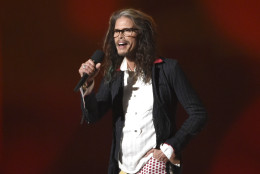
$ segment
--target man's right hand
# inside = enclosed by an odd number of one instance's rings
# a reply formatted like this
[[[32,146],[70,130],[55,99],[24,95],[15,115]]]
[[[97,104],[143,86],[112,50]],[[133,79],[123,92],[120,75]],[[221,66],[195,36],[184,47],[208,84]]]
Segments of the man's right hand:
[[[83,62],[79,69],[79,73],[82,78],[83,74],[83,73],[87,73],[89,75],[88,79],[86,83],[88,84],[92,82],[94,78],[98,75],[99,71],[100,71],[101,63],[97,63],[96,66],[92,59],[90,59],[84,63]]]

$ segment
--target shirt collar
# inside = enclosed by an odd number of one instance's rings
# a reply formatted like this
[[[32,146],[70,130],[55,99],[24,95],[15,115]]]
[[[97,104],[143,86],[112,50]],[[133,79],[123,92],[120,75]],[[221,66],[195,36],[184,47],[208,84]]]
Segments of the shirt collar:
[[[125,56],[121,64],[120,68],[119,68],[115,71],[127,71],[128,69],[127,64],[127,60]],[[162,63],[163,61],[163,59],[159,58],[157,58],[154,62],[154,64]]]
[[[126,57],[125,57],[122,62],[120,68],[121,71],[127,71],[128,69],[127,65],[127,61]]]

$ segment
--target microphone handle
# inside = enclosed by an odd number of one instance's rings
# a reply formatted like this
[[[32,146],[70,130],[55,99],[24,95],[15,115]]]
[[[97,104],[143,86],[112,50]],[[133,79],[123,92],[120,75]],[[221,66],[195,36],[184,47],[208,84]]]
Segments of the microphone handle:
[[[74,89],[74,90],[76,93],[79,89],[84,83],[88,78],[90,76],[86,73],[83,73],[83,75],[78,83]]]

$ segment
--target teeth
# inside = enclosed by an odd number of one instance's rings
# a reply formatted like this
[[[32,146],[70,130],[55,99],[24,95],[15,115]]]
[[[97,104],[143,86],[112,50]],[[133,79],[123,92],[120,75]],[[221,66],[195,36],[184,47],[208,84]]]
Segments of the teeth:
[[[121,46],[122,45],[126,45],[126,43],[120,43],[117,45]]]

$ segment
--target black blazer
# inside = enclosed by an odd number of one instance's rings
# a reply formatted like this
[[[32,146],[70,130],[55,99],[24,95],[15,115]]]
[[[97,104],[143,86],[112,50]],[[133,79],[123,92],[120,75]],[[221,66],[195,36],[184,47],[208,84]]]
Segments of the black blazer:
[[[192,136],[199,132],[202,128],[206,121],[207,115],[206,111],[197,95],[186,78],[177,61],[172,59],[161,58],[156,60],[152,68],[152,82],[154,99],[153,110],[153,120],[155,128],[157,140],[157,148],[163,143],[167,143],[173,147],[177,156],[179,156],[182,150]],[[112,109],[113,117],[113,138],[110,157],[109,174],[119,173],[118,164],[118,155],[120,148],[121,135],[124,123],[124,114],[122,105],[123,91],[123,82],[124,72],[118,71],[116,79],[109,83],[102,81],[99,90],[97,94],[92,93],[84,97],[85,105],[82,98],[82,105],[83,117],[88,123],[92,123],[98,120],[110,109]],[[182,125],[180,129],[176,129],[175,118],[178,101],[184,108],[189,116]],[[167,170],[169,170],[169,165],[171,165],[174,170],[175,174],[179,173],[180,169],[167,162]]]

